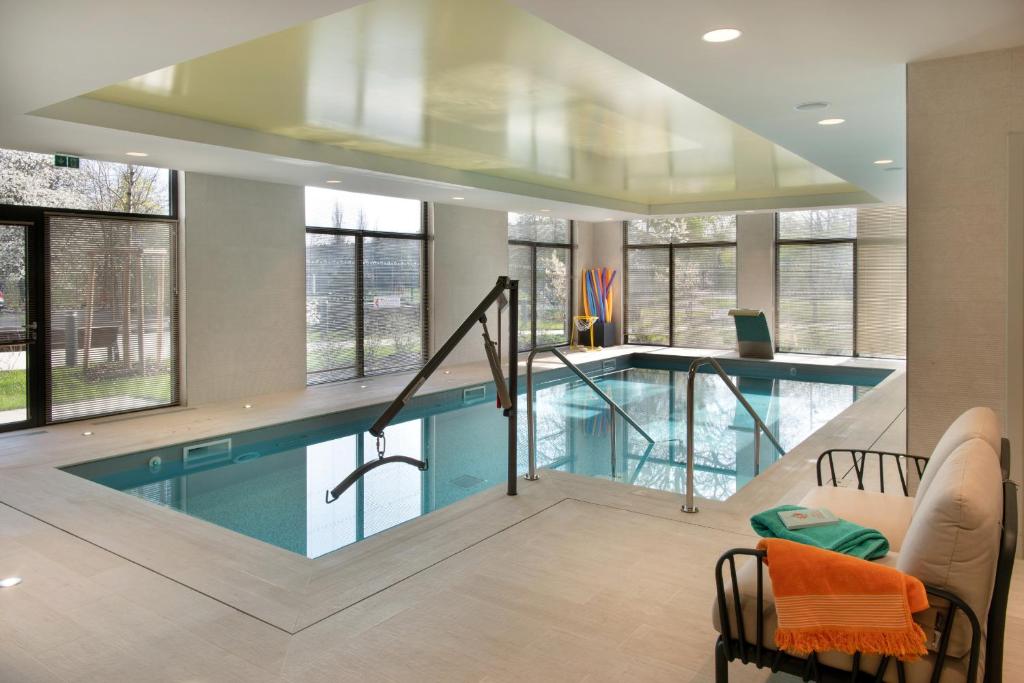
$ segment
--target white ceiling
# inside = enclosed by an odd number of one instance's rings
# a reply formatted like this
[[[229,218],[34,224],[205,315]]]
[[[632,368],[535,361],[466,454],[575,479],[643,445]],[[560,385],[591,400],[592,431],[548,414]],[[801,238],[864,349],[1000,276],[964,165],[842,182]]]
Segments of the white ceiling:
[[[520,6],[884,200],[901,201],[904,194],[904,173],[882,171],[870,162],[878,158],[905,159],[904,66],[906,62],[1024,44],[1024,0],[863,0],[851,3],[797,0],[510,0]],[[343,188],[444,201],[455,195],[478,207],[530,211],[551,207],[553,213],[590,221],[631,216],[635,207],[594,208],[525,186],[506,183],[477,189],[454,174],[443,182],[394,177],[385,165],[323,154],[313,143],[252,140],[253,133],[206,124],[201,129],[180,121],[181,140],[153,134],[158,127],[127,112],[81,112],[75,119],[104,125],[86,125],[28,114],[106,85],[351,7],[354,0],[163,0],[47,1],[0,0],[0,146],[49,152],[66,151],[90,157],[123,160],[124,150],[145,149],[155,165],[299,184],[318,183],[329,177],[344,179]],[[829,114],[847,118],[847,124],[831,128],[816,126],[817,114],[796,112],[793,105],[810,99],[833,102]],[[737,42],[710,46],[698,39],[706,29],[732,25],[745,31]],[[119,118],[125,131],[109,128]]]
[[[1024,44],[1024,0],[767,0],[513,0],[516,4],[842,178],[886,201],[899,202],[905,197],[905,173],[880,169],[871,162],[887,157],[902,166],[905,159],[905,63]],[[698,39],[706,30],[731,26],[745,32],[736,42],[709,45]],[[829,101],[832,106],[825,112],[797,112],[794,106],[807,101]],[[832,127],[817,126],[816,121],[826,115],[846,118],[846,124]]]

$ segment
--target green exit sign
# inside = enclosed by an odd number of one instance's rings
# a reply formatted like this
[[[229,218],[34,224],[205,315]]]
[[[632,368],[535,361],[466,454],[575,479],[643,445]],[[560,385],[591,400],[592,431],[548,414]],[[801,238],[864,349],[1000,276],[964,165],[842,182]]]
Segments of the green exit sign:
[[[64,154],[54,154],[54,166],[59,167],[63,167],[77,169],[80,167],[80,159],[76,156]]]

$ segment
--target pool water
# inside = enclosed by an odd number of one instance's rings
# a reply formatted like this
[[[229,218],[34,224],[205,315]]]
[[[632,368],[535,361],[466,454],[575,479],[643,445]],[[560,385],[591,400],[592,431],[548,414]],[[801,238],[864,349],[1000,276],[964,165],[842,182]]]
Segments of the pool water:
[[[361,463],[376,457],[375,439],[365,431],[376,415],[339,415],[236,435],[193,449],[186,464],[180,446],[92,462],[67,468],[71,473],[303,555],[312,559],[505,482],[507,463],[506,421],[495,406],[492,392],[479,400],[465,399],[407,409],[386,432],[388,453],[428,460],[427,470],[394,463],[372,470],[333,504],[325,504],[325,494]],[[617,420],[614,458],[609,437],[609,411],[603,401],[583,382],[561,379],[538,383],[536,405],[538,466],[682,494],[685,480],[685,372],[632,367],[595,378],[596,383],[656,439],[653,446],[622,420]],[[726,499],[754,477],[753,421],[717,375],[698,374],[695,392],[695,491],[703,498]],[[843,383],[734,375],[737,386],[787,451],[857,400],[879,379],[847,377]],[[519,467],[525,473],[527,445],[525,400],[520,396],[519,435]],[[768,439],[761,438],[761,469],[781,457]]]

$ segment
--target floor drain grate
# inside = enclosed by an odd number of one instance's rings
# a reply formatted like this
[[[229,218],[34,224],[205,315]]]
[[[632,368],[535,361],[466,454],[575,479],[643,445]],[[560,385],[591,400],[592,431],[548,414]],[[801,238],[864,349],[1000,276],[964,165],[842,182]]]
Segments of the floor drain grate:
[[[473,476],[465,474],[451,480],[451,483],[462,488],[467,489],[473,488],[483,482],[484,480]]]

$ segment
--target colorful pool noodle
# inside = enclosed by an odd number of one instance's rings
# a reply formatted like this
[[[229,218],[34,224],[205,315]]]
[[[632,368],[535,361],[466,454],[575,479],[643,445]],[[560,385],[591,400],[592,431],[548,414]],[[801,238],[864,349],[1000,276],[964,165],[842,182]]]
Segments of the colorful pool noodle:
[[[603,322],[611,322],[614,302],[613,286],[617,271],[607,268],[584,270],[581,290],[584,313],[586,315],[596,317]]]

